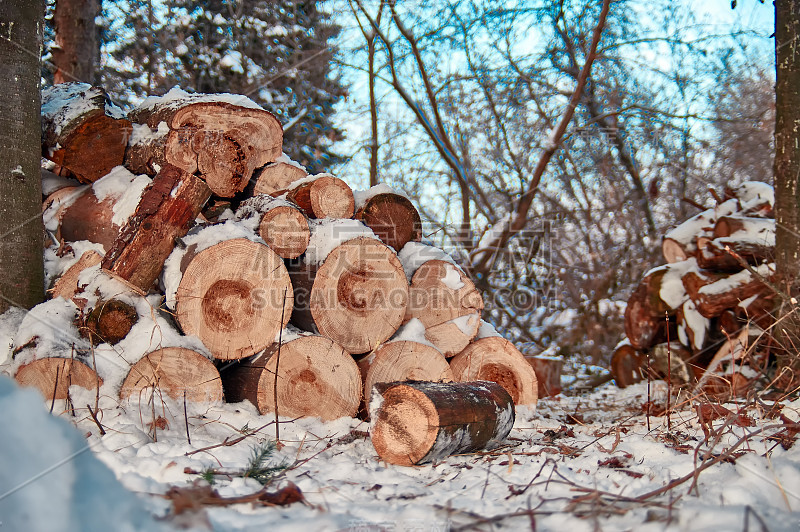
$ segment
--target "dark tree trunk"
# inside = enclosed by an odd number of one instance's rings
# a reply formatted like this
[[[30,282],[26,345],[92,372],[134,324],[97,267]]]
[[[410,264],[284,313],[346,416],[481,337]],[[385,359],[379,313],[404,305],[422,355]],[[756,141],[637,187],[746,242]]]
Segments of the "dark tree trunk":
[[[0,69],[4,78],[4,93],[0,101],[0,194],[3,200],[0,204],[0,313],[12,305],[30,308],[42,300],[44,295],[42,250],[43,244],[43,231],[41,213],[40,140],[40,59],[38,53],[30,53],[41,50],[44,7],[41,0],[20,0],[0,3]]]
[[[800,136],[800,0],[775,0],[776,91],[775,161],[774,165],[776,233],[776,261],[778,277],[788,287],[795,283],[800,269],[800,148],[797,143]],[[783,374],[793,376],[777,385],[791,388],[800,383],[800,363],[797,356],[789,356],[781,364],[794,370]],[[800,323],[797,319],[784,320],[782,342],[792,342],[796,337]]]
[[[93,84],[95,75],[95,63],[98,47],[95,18],[100,12],[100,0],[57,0],[53,20],[55,28],[55,46],[52,51],[53,61],[56,68],[54,79],[55,84],[71,81],[77,81]]]

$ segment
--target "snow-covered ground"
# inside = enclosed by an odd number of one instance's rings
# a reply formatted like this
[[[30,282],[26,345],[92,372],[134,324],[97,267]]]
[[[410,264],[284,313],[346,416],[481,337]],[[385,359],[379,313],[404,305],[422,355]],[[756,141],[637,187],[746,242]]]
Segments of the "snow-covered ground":
[[[65,479],[63,465],[16,490],[19,484],[76,453],[78,434],[85,436],[94,455],[106,464],[126,488],[137,494],[143,509],[135,520],[132,502],[127,499],[118,519],[130,529],[153,529],[147,512],[169,529],[187,526],[215,530],[265,529],[286,531],[353,530],[353,531],[412,530],[414,531],[497,530],[800,530],[800,447],[792,446],[787,450],[775,438],[767,439],[782,429],[783,442],[788,448],[795,438],[782,424],[800,419],[800,401],[784,402],[782,418],[770,402],[739,409],[741,405],[725,405],[740,416],[720,416],[709,430],[711,443],[703,443],[704,434],[690,405],[674,410],[668,431],[665,417],[650,417],[650,431],[641,405],[647,401],[645,383],[621,390],[609,385],[587,396],[542,400],[535,411],[519,408],[514,429],[500,449],[449,458],[436,464],[409,468],[379,462],[368,436],[369,424],[346,417],[326,424],[314,419],[280,420],[280,446],[267,461],[288,467],[265,488],[252,478],[237,476],[249,463],[254,449],[276,438],[272,416],[260,416],[250,404],[188,405],[160,401],[157,404],[117,404],[114,399],[99,397],[99,421],[106,433],[103,437],[85,405],[95,406],[95,393],[73,388],[72,405],[55,403],[54,413],[78,427],[69,438],[53,438],[53,427],[46,424],[48,403],[44,409],[32,391],[11,393],[8,379],[0,377],[0,401],[4,418],[2,475],[0,475],[0,521],[19,523],[19,512],[35,513],[40,505],[73,506],[88,498],[97,512],[103,500],[122,496],[104,482],[95,486],[80,484],[73,479],[88,466],[76,462]],[[215,475],[213,487],[222,498],[277,491],[293,482],[306,500],[282,507],[258,503],[200,505],[205,483],[200,473],[211,469],[231,475]],[[34,446],[17,460],[8,446]],[[724,458],[710,467],[703,466],[705,460]],[[653,397],[658,398],[659,387],[653,382]],[[693,481],[692,472],[704,468]],[[657,491],[674,481],[677,485]]]

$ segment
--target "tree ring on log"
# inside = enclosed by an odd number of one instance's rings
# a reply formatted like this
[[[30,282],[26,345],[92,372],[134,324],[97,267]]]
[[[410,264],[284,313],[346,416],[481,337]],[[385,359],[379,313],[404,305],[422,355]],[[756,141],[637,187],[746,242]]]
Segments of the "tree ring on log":
[[[148,354],[133,365],[125,379],[120,390],[120,398],[124,399],[129,397],[140,400],[147,399],[139,396],[147,389],[157,390],[176,400],[181,400],[185,397],[188,402],[220,402],[224,397],[219,373],[212,362],[201,354],[189,349],[177,347],[170,347],[157,350]]]
[[[398,251],[410,241],[420,241],[422,237],[422,228],[420,215],[409,199],[398,194],[390,193],[381,193],[370,198],[356,214],[355,218],[363,222],[385,243]]]
[[[78,360],[66,358],[51,357],[37,359],[21,367],[15,375],[15,379],[20,386],[35,387],[48,400],[63,400],[69,397],[69,386],[76,385],[86,389],[94,389],[102,384],[102,380],[97,376],[96,372]]]
[[[278,333],[288,322],[292,312],[292,288],[283,260],[266,245],[240,238],[222,242],[197,253],[188,264],[178,287],[176,297],[176,317],[186,335],[196,334],[216,359],[226,360],[237,359],[255,354],[271,344]]]
[[[272,249],[283,258],[293,259],[299,257],[307,249],[310,238],[310,232],[307,220],[300,211],[292,207],[280,206],[272,209],[265,213],[259,225],[259,234]]]

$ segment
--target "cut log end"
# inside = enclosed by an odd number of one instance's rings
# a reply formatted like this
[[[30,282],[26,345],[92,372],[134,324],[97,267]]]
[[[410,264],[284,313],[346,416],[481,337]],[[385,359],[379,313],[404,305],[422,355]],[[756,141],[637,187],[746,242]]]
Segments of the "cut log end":
[[[80,361],[72,359],[51,357],[38,359],[21,367],[15,376],[15,380],[22,386],[36,388],[48,400],[63,400],[69,397],[68,391],[70,386],[75,385],[91,390],[101,386],[103,381],[97,376],[96,372]]]
[[[297,204],[306,214],[310,218],[320,219],[325,218],[352,218],[354,211],[354,202],[352,190],[344,181],[333,176],[324,175],[313,180],[302,184],[287,193],[287,198]]]
[[[441,459],[455,453],[484,449],[505,439],[513,426],[515,414],[512,399],[502,387],[492,382],[446,383],[416,382],[396,382],[375,388],[381,395],[381,400],[374,402],[372,416],[374,420],[371,435],[372,442],[380,458],[389,463],[409,466]]]
[[[266,246],[246,239],[234,239],[219,243],[196,254],[186,268],[176,294],[176,316],[185,334],[196,334],[217,359],[225,360],[240,359],[257,353],[271,344],[279,331],[286,325],[292,312],[292,287],[282,259]]]
[[[162,393],[176,400],[185,399],[190,402],[220,402],[223,398],[223,391],[219,373],[211,361],[199,353],[185,348],[174,347],[160,349],[148,354],[132,366],[120,389],[120,399],[130,398],[148,401],[151,393]],[[143,394],[148,394],[146,399]]]
[[[612,355],[611,364],[611,373],[618,387],[623,388],[641,381],[643,378],[642,368],[645,364],[645,357],[630,345],[626,344],[617,348]]]
[[[479,380],[487,380],[501,384],[513,399],[515,404],[535,406],[538,400],[538,383],[536,375],[533,369],[523,356],[510,341],[500,337],[486,337],[474,341],[461,353],[452,359],[450,363],[456,381],[461,382]]]
[[[399,251],[407,243],[411,241],[420,241],[422,237],[422,228],[420,215],[409,199],[398,194],[388,193],[382,193],[371,197],[356,213],[355,218],[363,222],[385,243],[394,249]]]
[[[291,183],[300,179],[307,177],[307,172],[303,169],[297,166],[281,162],[277,163],[271,163],[257,170],[254,175],[255,181],[253,189],[253,195],[262,194],[273,194],[287,189]]]
[[[126,337],[138,320],[138,315],[134,307],[120,300],[112,299],[108,301],[102,301],[86,315],[80,330],[81,335],[89,338],[95,346],[102,343],[116,344]]]
[[[310,232],[307,220],[299,210],[288,206],[281,206],[272,209],[265,213],[261,220],[259,227],[259,234],[270,247],[281,257],[287,259],[293,259],[298,257],[306,251],[310,238]]]

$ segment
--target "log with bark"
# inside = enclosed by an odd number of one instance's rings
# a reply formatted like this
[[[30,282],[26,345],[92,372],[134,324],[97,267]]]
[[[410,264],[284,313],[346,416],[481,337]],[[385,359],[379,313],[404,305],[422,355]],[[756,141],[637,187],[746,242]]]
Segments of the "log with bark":
[[[635,350],[645,350],[662,341],[666,338],[667,329],[666,314],[675,313],[662,299],[660,293],[662,280],[667,271],[664,267],[652,271],[642,279],[637,288],[631,296],[625,309],[624,320],[626,336]]]
[[[47,88],[42,91],[42,156],[52,161],[82,182],[90,183],[108,174],[114,167],[122,164],[128,140],[132,127],[121,109],[111,102],[104,90],[87,84],[70,82]]]
[[[79,360],[68,358],[51,357],[37,359],[20,367],[14,377],[19,385],[36,388],[48,400],[62,400],[69,398],[69,387],[75,385],[90,390],[102,385],[102,381],[94,370]]]
[[[411,466],[439,460],[456,453],[464,453],[489,448],[502,442],[507,436],[513,426],[515,415],[514,404],[506,390],[493,382],[436,383],[411,381],[394,383],[378,384],[375,389],[380,398],[374,400],[370,406],[372,419],[371,440],[380,459],[392,464]]]
[[[774,240],[770,246],[758,241],[739,239],[732,237],[723,237],[712,240],[707,240],[701,243],[698,238],[697,263],[700,268],[722,272],[737,272],[743,268],[742,262],[755,266],[773,258],[774,254]]]
[[[355,218],[362,221],[366,225],[385,243],[397,251],[401,250],[409,241],[419,242],[422,238],[422,228],[420,215],[409,199],[399,194],[391,193],[381,193],[368,198],[364,204],[360,206],[355,214]]]
[[[450,364],[455,381],[460,382],[479,380],[487,380],[499,383],[510,394],[516,405],[524,405],[535,406],[538,400],[538,386],[536,374],[531,366],[511,342],[499,336],[492,336],[475,340],[463,351],[451,360]]]
[[[562,390],[561,379],[563,364],[563,359],[554,357],[536,356],[525,356],[525,358],[534,370],[537,378],[538,395],[539,399],[558,395]]]
[[[246,187],[255,169],[277,160],[282,154],[282,128],[277,119],[246,97],[227,94],[206,95],[186,93],[176,88],[161,97],[150,97],[130,113],[130,119],[134,124],[124,164],[135,173],[145,173],[153,177],[163,165],[169,164],[202,178],[216,196],[231,197]]]
[[[311,219],[334,218],[352,218],[354,211],[354,202],[352,190],[344,181],[329,174],[320,174],[302,180],[292,188],[286,191],[276,192],[272,195],[280,195],[285,193],[286,199],[296,204]]]
[[[133,306],[118,299],[111,299],[106,301],[100,300],[91,308],[84,309],[86,313],[81,320],[79,331],[81,335],[89,339],[95,346],[101,343],[116,344],[126,337],[139,318],[137,311]]]
[[[239,359],[253,355],[271,345],[278,333],[287,323],[292,313],[292,286],[282,259],[267,246],[244,238],[236,238],[217,243],[199,252],[184,255],[183,273],[177,288],[175,299],[176,318],[185,335],[195,334],[217,359],[226,360]]]
[[[276,395],[275,385],[277,380],[277,406],[279,415],[289,417],[310,416],[330,420],[345,416],[355,416],[362,396],[362,383],[358,367],[350,355],[340,346],[328,338],[316,335],[307,335],[288,339],[281,344],[275,343],[262,353],[251,359],[242,361],[223,370],[222,376],[227,402],[237,402],[247,399],[262,413],[274,412]]]
[[[405,315],[408,298],[408,284],[401,264],[392,250],[378,240],[366,237],[359,237],[347,241],[334,248],[325,258],[321,266],[301,261],[291,265],[289,269],[294,290],[295,305],[291,321],[302,330],[315,331],[333,340],[351,354],[360,354],[369,352],[391,337],[400,326]]]
[[[296,259],[305,252],[308,246],[310,235],[308,221],[296,205],[286,200],[275,198],[265,194],[261,194],[243,201],[236,213],[236,219],[245,223],[258,233],[271,249],[284,259]]]
[[[370,404],[372,388],[378,383],[383,383],[410,380],[448,382],[453,381],[453,373],[445,357],[436,348],[417,342],[404,340],[387,342],[368,355],[357,361],[364,383],[364,397],[366,405]]]
[[[623,388],[639,382],[643,379],[644,371],[643,366],[646,366],[646,359],[644,355],[637,350],[628,342],[624,342],[617,346],[612,356],[610,366],[610,370],[615,382],[619,388]]]
[[[746,269],[739,273],[718,279],[704,276],[694,272],[688,272],[683,278],[683,283],[689,296],[695,304],[698,312],[706,318],[718,316],[727,309],[733,308],[752,297],[761,295],[768,292],[770,288]],[[755,270],[762,276],[768,279],[772,274],[772,268],[768,265],[762,265]]]
[[[164,165],[143,194],[134,213],[129,219],[104,257],[102,264],[103,269],[146,293],[153,285],[175,245],[175,240],[186,234],[211,194],[209,187],[200,179],[171,165]]]
[[[480,315],[484,306],[482,297],[470,279],[460,268],[449,262],[441,260],[430,260],[421,265],[414,273],[409,290],[409,301],[405,317],[406,321],[415,318],[419,319],[425,327],[425,338],[447,357],[455,356],[462,351],[477,334],[480,326]]]
[[[120,399],[132,398],[144,402],[149,400],[152,394],[156,394],[157,401],[161,393],[176,400],[185,399],[190,402],[220,402],[223,398],[223,389],[218,370],[208,358],[190,349],[178,347],[170,347],[156,350],[144,356],[131,367],[120,389]]]

